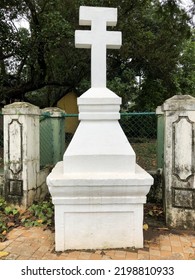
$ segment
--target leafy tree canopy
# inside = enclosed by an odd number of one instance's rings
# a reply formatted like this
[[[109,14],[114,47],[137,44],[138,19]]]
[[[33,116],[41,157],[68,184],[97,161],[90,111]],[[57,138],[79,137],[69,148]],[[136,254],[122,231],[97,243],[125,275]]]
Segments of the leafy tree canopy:
[[[177,83],[176,83],[178,87],[178,92],[181,94],[189,94],[195,97],[195,31],[193,31],[192,36],[190,39],[185,41],[183,50],[180,54],[179,60],[178,62],[177,71],[175,75],[175,79]]]
[[[81,0],[1,0],[0,5],[0,101],[27,100],[32,96],[32,91],[37,92],[37,103],[41,104],[39,96],[44,96],[44,106],[53,105],[55,101],[71,89],[76,90],[80,94],[90,86],[90,50],[76,49],[74,45],[74,30],[84,28],[79,25],[79,6],[83,5],[113,7],[117,7],[119,16],[116,30],[121,30],[123,35],[123,44],[120,50],[108,51],[108,86],[115,92],[123,97],[123,106],[126,110],[131,102],[136,110],[153,110],[167,98],[178,93],[178,89],[182,93],[193,93],[193,74],[191,70],[190,57],[194,53],[188,49],[193,49],[193,45],[189,47],[191,35],[190,17],[177,1],[171,0],[160,1],[156,0],[131,0],[127,1],[105,0],[93,0],[89,1]],[[15,22],[22,18],[29,22],[29,28],[18,28]]]

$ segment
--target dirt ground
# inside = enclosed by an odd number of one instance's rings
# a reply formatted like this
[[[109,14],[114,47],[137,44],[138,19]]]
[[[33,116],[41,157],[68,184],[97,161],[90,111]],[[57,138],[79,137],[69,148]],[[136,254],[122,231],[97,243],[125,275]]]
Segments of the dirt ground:
[[[164,235],[172,233],[173,234],[183,235],[187,234],[195,236],[195,231],[191,230],[181,229],[174,229],[166,226],[165,217],[162,206],[151,203],[152,204],[148,203],[144,205],[144,222],[147,226],[147,230],[144,230],[144,239],[149,241],[154,239],[158,237],[160,233],[161,234],[165,234]]]

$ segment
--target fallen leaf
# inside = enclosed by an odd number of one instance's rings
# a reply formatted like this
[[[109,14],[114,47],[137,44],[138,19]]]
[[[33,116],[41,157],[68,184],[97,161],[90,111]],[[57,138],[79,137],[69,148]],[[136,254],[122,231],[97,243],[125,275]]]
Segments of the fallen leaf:
[[[20,214],[21,215],[25,214],[26,210],[24,209],[20,209],[18,210]]]
[[[144,224],[143,227],[144,230],[147,231],[149,227],[148,224]]]
[[[7,231],[5,230],[0,234],[5,235],[7,234]]]
[[[148,213],[150,216],[154,216],[154,215],[153,211],[149,211]]]
[[[161,228],[156,228],[159,230],[169,230],[169,228],[163,227]]]
[[[5,257],[9,255],[9,253],[4,251],[0,251],[0,258]]]
[[[16,224],[13,222],[8,222],[7,225],[8,228],[14,226]]]

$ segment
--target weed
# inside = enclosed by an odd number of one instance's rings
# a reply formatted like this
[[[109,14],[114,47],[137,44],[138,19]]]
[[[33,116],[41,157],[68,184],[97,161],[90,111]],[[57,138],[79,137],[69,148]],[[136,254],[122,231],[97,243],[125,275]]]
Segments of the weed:
[[[4,199],[0,197],[0,241],[5,241],[6,239],[7,233],[12,229],[21,225],[26,227],[39,226],[43,226],[47,228],[51,228],[52,229],[54,225],[54,208],[52,203],[51,200],[35,203],[26,210],[25,212],[12,206],[8,205]]]
[[[6,203],[4,199],[1,197],[0,198],[0,211],[1,211],[6,207]]]
[[[44,225],[48,227],[52,227],[54,222],[53,223],[54,210],[53,203],[52,205],[51,201],[42,201],[44,202],[35,203],[30,207],[28,209],[23,215],[21,222],[23,225],[27,227]]]

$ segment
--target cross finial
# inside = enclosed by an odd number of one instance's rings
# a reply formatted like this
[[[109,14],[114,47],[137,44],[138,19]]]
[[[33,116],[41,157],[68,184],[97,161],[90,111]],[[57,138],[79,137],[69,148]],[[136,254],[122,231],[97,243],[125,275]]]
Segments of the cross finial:
[[[107,31],[107,26],[115,26],[117,22],[117,8],[92,7],[80,6],[79,23],[81,25],[91,25],[91,30],[85,30],[79,31],[78,29],[75,33],[75,44],[77,48],[91,48],[91,87],[106,87],[106,49],[116,49],[120,48],[122,39],[121,32],[111,31]]]

